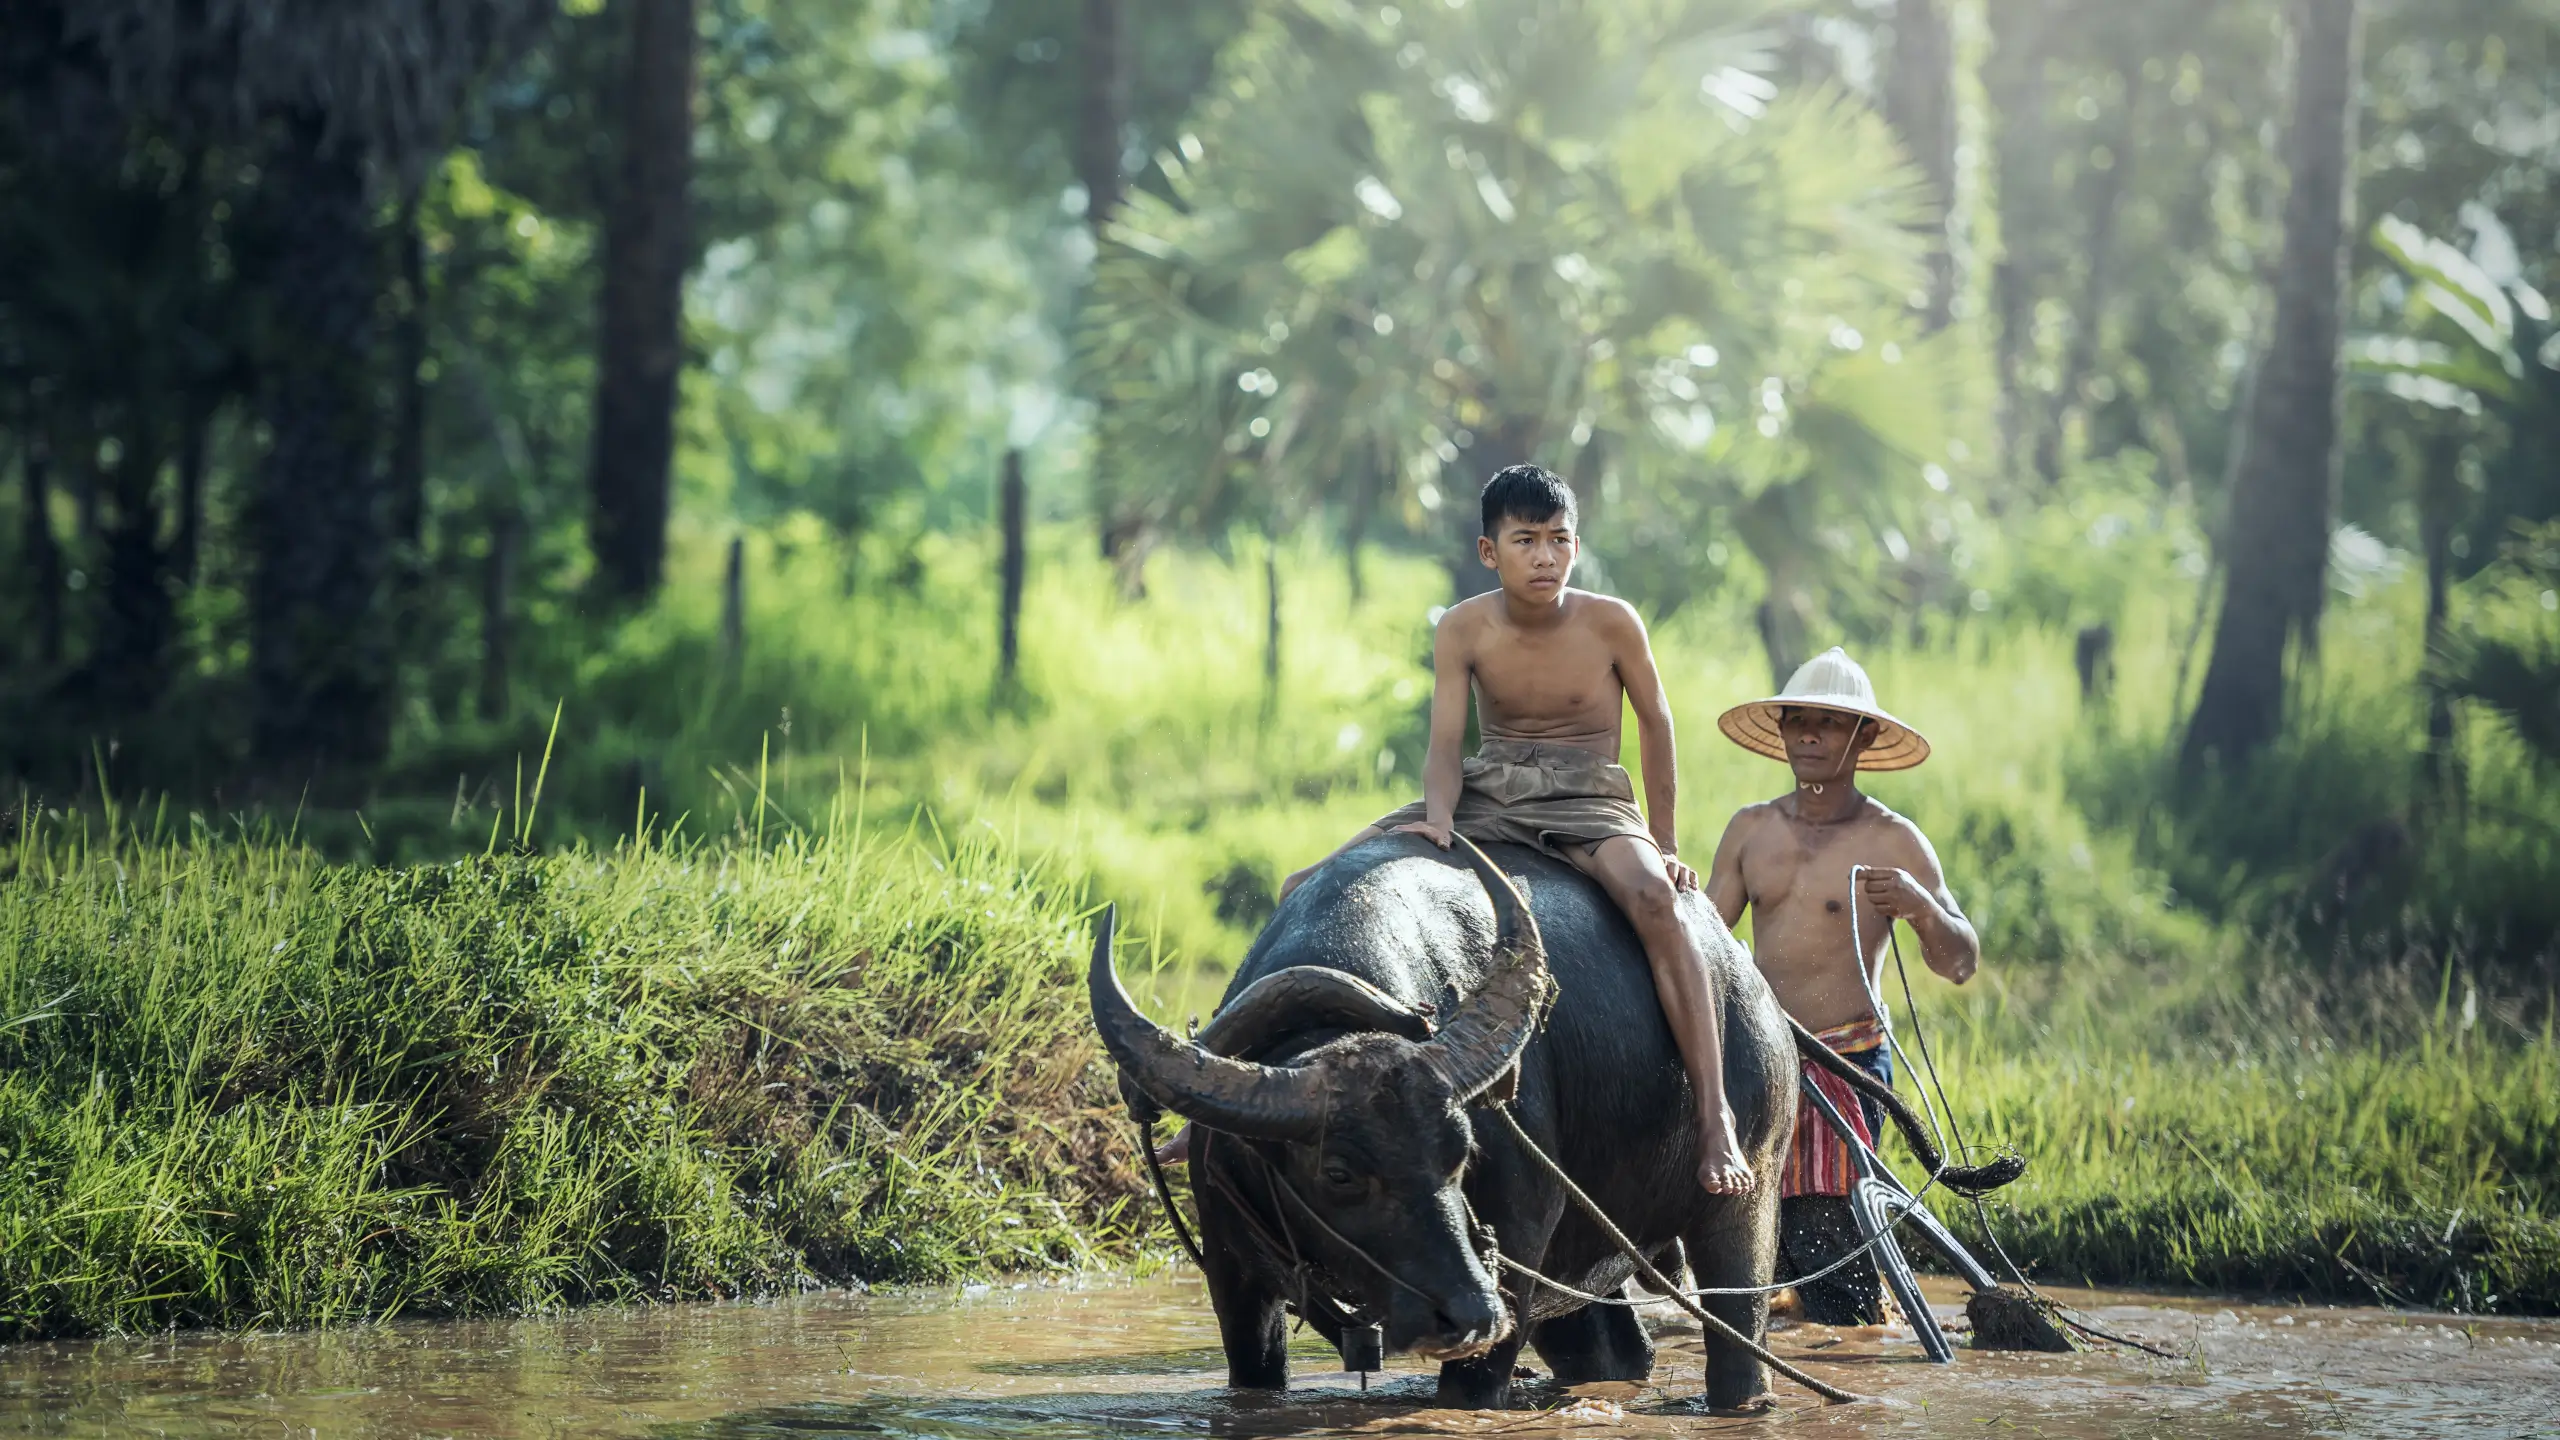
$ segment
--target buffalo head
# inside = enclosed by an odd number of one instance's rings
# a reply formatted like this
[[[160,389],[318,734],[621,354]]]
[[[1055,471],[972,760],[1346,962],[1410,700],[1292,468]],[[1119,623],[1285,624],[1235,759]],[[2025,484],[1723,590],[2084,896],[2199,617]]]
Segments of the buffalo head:
[[[1098,1030],[1130,1089],[1206,1130],[1250,1143],[1271,1172],[1263,1176],[1248,1156],[1227,1173],[1246,1197],[1343,1291],[1333,1296],[1382,1319],[1388,1348],[1446,1362],[1482,1353],[1506,1334],[1510,1320],[1495,1279],[1476,1251],[1461,1184],[1472,1141],[1466,1108],[1508,1075],[1534,1033],[1549,979],[1538,930],[1514,884],[1471,845],[1463,846],[1496,912],[1496,944],[1487,979],[1435,1035],[1416,1011],[1347,974],[1313,967],[1281,971],[1248,988],[1195,1043],[1143,1017],[1122,988],[1112,963],[1112,918],[1107,912],[1097,935],[1088,984]],[[1252,1056],[1276,1040],[1320,1030],[1350,1032],[1271,1063]],[[1213,1144],[1210,1163],[1236,1146]]]

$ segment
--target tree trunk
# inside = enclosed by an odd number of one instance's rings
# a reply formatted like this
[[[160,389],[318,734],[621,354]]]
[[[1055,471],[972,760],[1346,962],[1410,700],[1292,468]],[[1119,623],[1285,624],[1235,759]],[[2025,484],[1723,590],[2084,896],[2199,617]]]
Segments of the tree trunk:
[[[21,543],[25,579],[33,602],[33,655],[39,667],[50,672],[62,659],[64,574],[60,548],[51,521],[51,451],[42,419],[30,417],[20,456],[24,508]]]
[[[1365,603],[1367,591],[1363,552],[1368,527],[1372,523],[1382,493],[1389,483],[1385,468],[1392,462],[1382,453],[1373,453],[1362,467],[1352,492],[1344,518],[1343,546],[1350,601],[1355,608]]]
[[[1126,196],[1122,162],[1130,89],[1129,42],[1121,0],[1085,0],[1078,44],[1079,86],[1071,146],[1073,164],[1087,196],[1086,218],[1098,246]],[[1102,559],[1119,562],[1126,548],[1141,540],[1119,494],[1115,466],[1098,443],[1091,462],[1091,496]],[[1143,579],[1124,576],[1123,594],[1143,593]],[[1096,407],[1108,406],[1108,396],[1096,392]],[[1098,419],[1094,431],[1098,441],[1107,428]]]
[[[177,515],[168,568],[177,583],[184,588],[194,588],[200,573],[205,500],[205,470],[213,410],[209,396],[192,391],[185,399],[176,459]]]
[[[1956,183],[1957,117],[1954,46],[1948,16],[1941,0],[1897,0],[1893,22],[1891,63],[1883,96],[1885,116],[1902,140],[1910,159],[1928,182],[1932,211],[1926,327],[1933,332],[1950,323],[1957,286],[1952,227]]]
[[[1996,379],[1998,384],[2004,475],[2022,473],[2037,425],[2038,403],[2025,374],[2035,356],[2035,314],[2049,268],[2045,233],[2057,217],[2052,188],[2053,149],[2048,120],[2049,94],[2043,73],[2055,0],[1989,0],[1988,13],[1994,45],[1983,77],[1995,122],[1995,174],[2001,255],[1993,274]]]
[[[744,594],[745,564],[743,536],[733,536],[729,543],[724,571],[720,628],[723,683],[734,690],[742,671],[745,640]]]
[[[2290,184],[2269,343],[2246,422],[2246,450],[2224,538],[2226,592],[2211,659],[2182,750],[2182,769],[2195,774],[2211,755],[2237,765],[2274,738],[2282,722],[2286,643],[2297,640],[2304,655],[2316,654],[2339,458],[2342,300],[2347,277],[2359,49],[2357,0],[2296,0],[2297,75],[2288,155]]]
[[[387,750],[391,687],[382,603],[387,528],[373,445],[375,422],[368,391],[375,334],[374,238],[361,158],[342,144],[324,144],[325,121],[307,112],[291,120],[267,173],[280,205],[268,294],[276,341],[264,403],[272,440],[249,506],[246,527],[255,567],[248,598],[253,693],[253,757],[262,778],[284,784],[312,776],[343,780],[378,761]]]
[[[1087,218],[1097,238],[1115,217],[1126,193],[1122,164],[1130,100],[1129,37],[1126,30],[1123,0],[1084,0],[1080,40],[1081,80],[1072,146],[1074,165],[1087,194]]]
[[[998,697],[1002,697],[1015,684],[1018,668],[1019,630],[1026,569],[1026,523],[1027,495],[1020,449],[1008,449],[1004,455],[1000,499],[1001,533]]]
[[[494,723],[503,721],[511,706],[512,595],[523,527],[520,514],[511,507],[502,511],[491,525],[482,586],[482,649],[478,707],[482,720]]]
[[[678,383],[683,357],[683,280],[693,258],[689,203],[694,125],[696,20],[694,0],[630,0],[629,53],[622,82],[620,164],[606,216],[591,477],[591,543],[603,592],[621,603],[643,602],[663,580]]]
[[[2460,438],[2449,427],[2433,426],[2421,446],[2418,506],[2425,565],[2426,599],[2423,634],[2425,659],[2426,747],[2422,768],[2423,788],[2431,799],[2441,799],[2460,788],[2452,784],[2454,756],[2454,703],[2438,672],[2448,626],[2452,536],[2461,517]]]
[[[161,697],[174,618],[165,551],[159,539],[161,516],[155,493],[162,456],[153,427],[140,420],[113,466],[92,470],[90,484],[105,499],[100,534],[103,558],[100,592],[102,615],[86,677],[99,717],[114,721],[146,716]]]
[[[403,199],[396,240],[402,296],[392,338],[395,414],[387,467],[391,537],[398,549],[397,588],[403,619],[423,578],[426,395],[423,374],[428,348],[427,275],[424,244],[418,217],[419,195],[414,187]]]
[[[2087,203],[2090,221],[2081,294],[2076,305],[2059,386],[2038,427],[2035,455],[2037,471],[2048,485],[2060,481],[2064,435],[2084,409],[2084,391],[2091,379],[2103,330],[2124,199],[2134,165],[2139,121],[2147,89],[2138,66],[2121,73],[2127,95],[2107,144],[2113,164],[2096,174]]]
[[[1279,562],[1280,539],[1275,535],[1266,537],[1264,561],[1266,597],[1266,628],[1263,667],[1265,686],[1264,708],[1267,714],[1277,710],[1282,672],[1282,617],[1281,568]]]

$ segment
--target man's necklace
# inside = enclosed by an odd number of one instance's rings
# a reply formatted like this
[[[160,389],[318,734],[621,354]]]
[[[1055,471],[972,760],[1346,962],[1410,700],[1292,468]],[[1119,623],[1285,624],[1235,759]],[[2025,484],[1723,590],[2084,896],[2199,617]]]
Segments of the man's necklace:
[[[1800,806],[1798,813],[1793,817],[1797,823],[1817,827],[1826,827],[1845,823],[1857,817],[1862,812],[1863,806],[1850,806],[1837,815],[1826,819],[1818,819],[1803,814]],[[1807,783],[1800,786],[1800,790],[1809,791],[1818,797],[1827,793],[1823,783]]]

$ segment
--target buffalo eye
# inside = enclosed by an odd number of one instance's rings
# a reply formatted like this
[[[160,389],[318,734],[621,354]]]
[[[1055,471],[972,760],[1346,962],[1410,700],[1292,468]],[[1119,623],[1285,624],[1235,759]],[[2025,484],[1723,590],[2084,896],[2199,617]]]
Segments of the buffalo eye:
[[[1321,1174],[1326,1186],[1336,1190],[1351,1190],[1359,1187],[1360,1179],[1347,1164],[1338,1159],[1328,1159],[1323,1165]]]

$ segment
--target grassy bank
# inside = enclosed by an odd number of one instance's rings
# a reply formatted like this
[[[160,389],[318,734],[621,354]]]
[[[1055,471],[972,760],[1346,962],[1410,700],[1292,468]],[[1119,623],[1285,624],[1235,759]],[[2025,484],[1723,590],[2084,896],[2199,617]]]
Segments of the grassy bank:
[[[542,857],[510,853],[403,870],[333,866],[274,841],[22,833],[0,866],[0,1115],[0,1334],[14,1336],[520,1310],[586,1300],[723,1296],[850,1279],[910,1280],[1125,1260],[1169,1243],[1145,1201],[1074,983],[1086,932],[1066,877],[1027,873],[997,839],[873,838],[844,823],[763,846],[655,843]],[[1920,1002],[1970,1136],[2018,1144],[2034,1167],[1991,1211],[2001,1239],[2039,1278],[2401,1301],[2507,1313],[2560,1311],[2560,1050],[2516,1008],[2387,968],[2333,994],[2165,963],[2100,971],[2019,970],[1957,992],[1922,974]]]
[[[2283,969],[2211,977],[2131,966],[2102,975],[1989,978],[1983,994],[1966,996],[1922,975],[1921,1012],[1967,1138],[2016,1145],[2031,1170],[1977,1218],[1952,1199],[1941,1208],[1977,1237],[1983,1222],[2032,1277],[2064,1283],[2151,1285],[2503,1313],[2560,1314],[2560,1048],[2513,1003],[2488,1003],[2444,972],[2384,965],[2320,991]]]
[[[18,1337],[192,1325],[277,1325],[405,1313],[462,1314],[615,1299],[723,1296],[827,1280],[906,1280],[1073,1265],[1119,1250],[1133,1221],[1126,1132],[1074,1000],[1082,927],[1065,890],[1039,885],[989,842],[858,841],[849,826],[838,839],[787,837],[767,849],[655,844],[547,857],[498,856],[406,870],[331,868],[290,844],[21,833],[0,868],[0,1227],[0,1335]]]

